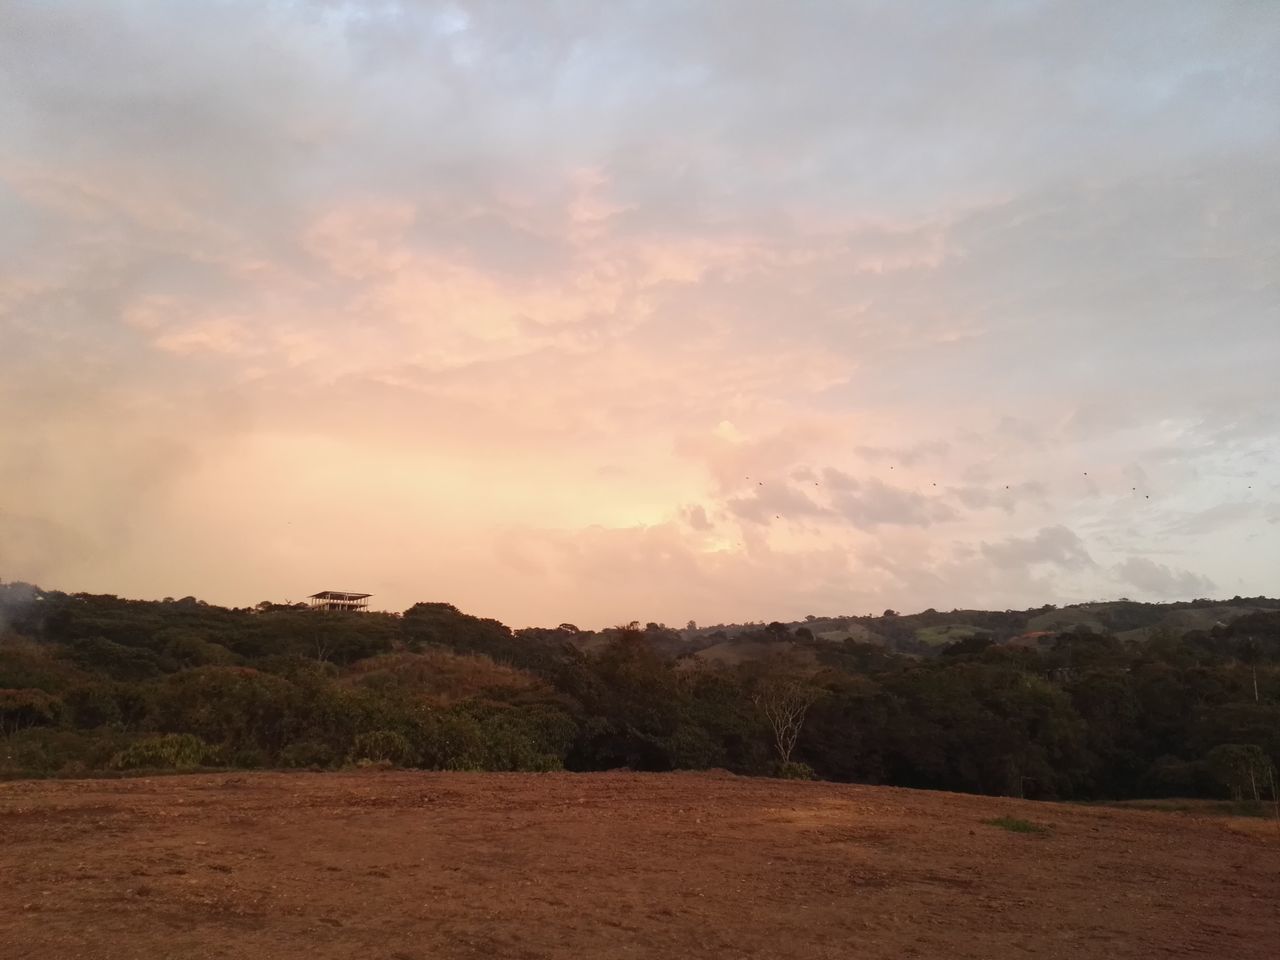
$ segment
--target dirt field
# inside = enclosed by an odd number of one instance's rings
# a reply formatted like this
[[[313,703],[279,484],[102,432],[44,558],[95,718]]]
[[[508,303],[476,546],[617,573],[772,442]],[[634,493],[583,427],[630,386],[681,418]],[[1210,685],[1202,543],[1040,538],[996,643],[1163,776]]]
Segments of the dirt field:
[[[711,775],[484,775],[373,773],[208,775],[117,781],[0,783],[0,958],[119,958],[388,958],[840,958],[1274,958],[1280,941],[1280,842],[1271,823],[823,784],[794,784]],[[1004,815],[1049,827],[1048,835],[1012,833],[981,822]]]

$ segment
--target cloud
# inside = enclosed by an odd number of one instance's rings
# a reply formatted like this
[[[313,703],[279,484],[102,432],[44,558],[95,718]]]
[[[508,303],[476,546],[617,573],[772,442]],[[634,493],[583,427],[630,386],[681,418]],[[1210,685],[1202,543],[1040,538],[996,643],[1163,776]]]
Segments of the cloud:
[[[1171,568],[1144,557],[1131,557],[1114,567],[1115,574],[1126,583],[1133,585],[1145,594],[1161,598],[1171,598],[1190,599],[1208,596],[1217,588],[1214,582],[1206,577],[1187,570]]]
[[[504,616],[508,609],[526,609],[530,620],[549,624],[562,610],[561,591],[578,591],[584,621],[600,624],[625,622],[664,610],[656,619],[671,623],[685,622],[698,610],[708,622],[732,622],[776,616],[802,617],[806,610],[859,609],[874,603],[872,585],[851,582],[851,557],[836,548],[781,550],[757,540],[744,545],[693,542],[676,524],[663,523],[643,526],[597,526],[569,532],[527,526],[507,532],[500,563],[514,553],[521,564],[508,595],[494,598]],[[537,581],[528,575],[530,570],[542,571]]]
[[[901,448],[869,446],[857,446],[854,451],[860,456],[871,461],[893,461],[908,466],[912,466],[944,456],[950,449],[950,444],[942,439],[917,443]]]
[[[96,552],[83,534],[49,519],[27,516],[0,510],[0,569],[8,571],[26,571],[33,579],[38,580],[57,575],[83,556]]]
[[[693,530],[705,533],[713,529],[714,525],[708,518],[704,507],[700,505],[691,505],[683,508],[682,515],[685,521]]]
[[[862,529],[869,529],[881,525],[893,524],[924,527],[956,518],[956,513],[950,506],[929,496],[889,485],[877,480],[860,482],[845,479],[832,497],[833,509],[852,525]]]
[[[1037,481],[1026,481],[1019,483],[1006,485],[1002,488],[976,485],[964,485],[947,489],[947,493],[954,496],[961,504],[970,509],[979,510],[997,507],[1008,513],[1012,513],[1021,500],[1036,500],[1043,501],[1048,492],[1047,484]]]
[[[1033,537],[1021,538],[1014,537],[995,543],[983,543],[981,547],[982,555],[995,566],[1006,569],[1017,568],[1041,564],[1073,570],[1094,566],[1094,562],[1082,540],[1068,528],[1061,526],[1042,528]]]
[[[728,498],[726,505],[729,510],[738,517],[756,523],[769,523],[775,520],[793,521],[798,519],[823,517],[832,514],[832,509],[817,502],[797,487],[783,482],[771,482],[757,481],[757,488],[748,495]]]
[[[1273,515],[1276,470],[1274,352],[1280,173],[1280,24],[1260,5],[1001,3],[959,13],[952,2],[683,5],[338,3],[157,5],[17,1],[0,13],[0,575],[66,587],[256,603],[349,577],[394,608],[432,591],[512,618],[589,619],[582,609],[679,620],[756,603],[907,608],[972,597],[1029,606],[1097,587],[1098,572],[1173,535],[1195,541],[1204,575],[1262,593],[1280,533],[1270,521],[1239,543],[1238,526]],[[506,550],[520,576],[497,592],[489,571]]]
[[[1166,529],[1169,534],[1188,536],[1203,536],[1243,522],[1258,515],[1262,505],[1255,502],[1227,502],[1196,511],[1190,514],[1172,518]]]

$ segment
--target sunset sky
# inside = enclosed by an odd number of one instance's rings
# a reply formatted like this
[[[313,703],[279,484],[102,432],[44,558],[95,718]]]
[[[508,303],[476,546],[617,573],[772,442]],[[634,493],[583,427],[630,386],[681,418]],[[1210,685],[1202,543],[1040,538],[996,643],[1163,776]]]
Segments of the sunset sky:
[[[245,605],[333,588],[371,592],[380,610],[436,599],[513,624],[739,621],[933,607],[1018,607],[1106,598],[1164,599],[1280,593],[1280,7],[1276,2],[780,2],[169,2],[0,0],[0,577],[54,588]]]

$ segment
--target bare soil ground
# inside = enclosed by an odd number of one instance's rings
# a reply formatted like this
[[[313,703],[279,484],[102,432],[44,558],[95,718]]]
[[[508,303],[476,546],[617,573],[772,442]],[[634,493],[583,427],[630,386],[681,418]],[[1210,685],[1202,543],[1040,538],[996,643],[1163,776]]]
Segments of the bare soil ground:
[[[743,779],[725,775],[476,775],[419,773],[283,774],[266,773],[100,781],[0,783],[0,958],[122,958],[363,958],[780,958],[1274,958],[1280,938],[1280,845],[1274,824],[1264,821],[1060,805],[892,789]],[[982,822],[1005,815],[1048,827],[1048,835],[1010,833]]]

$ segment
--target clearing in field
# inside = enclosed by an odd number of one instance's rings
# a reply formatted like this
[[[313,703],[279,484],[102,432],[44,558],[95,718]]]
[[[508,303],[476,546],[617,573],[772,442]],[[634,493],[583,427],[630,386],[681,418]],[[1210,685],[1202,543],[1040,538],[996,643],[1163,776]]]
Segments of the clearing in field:
[[[360,774],[228,774],[107,781],[0,783],[0,955],[9,960],[163,958],[396,958],[833,958],[1193,957],[1271,958],[1280,939],[1280,843],[1269,821],[1050,804],[883,788],[743,779],[725,775],[364,773]]]

